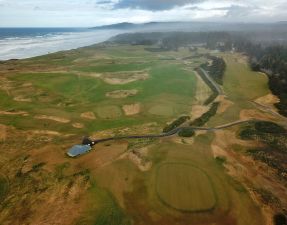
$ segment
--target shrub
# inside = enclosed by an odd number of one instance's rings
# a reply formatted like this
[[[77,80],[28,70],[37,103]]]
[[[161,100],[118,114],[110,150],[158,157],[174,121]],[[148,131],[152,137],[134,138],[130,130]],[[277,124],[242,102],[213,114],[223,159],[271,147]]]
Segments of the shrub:
[[[274,223],[276,225],[287,225],[287,220],[285,215],[281,213],[274,215],[274,219],[273,217]]]
[[[190,127],[186,127],[182,128],[178,133],[178,136],[183,137],[191,137],[195,134],[194,129],[193,129]]]
[[[255,129],[260,132],[269,133],[286,133],[286,130],[284,128],[277,124],[272,122],[266,121],[260,121],[255,123]]]
[[[196,119],[189,124],[192,126],[202,126],[207,122],[208,122],[209,119],[216,114],[219,104],[219,102],[214,102],[208,111],[205,113],[200,117]]]
[[[190,119],[190,117],[188,116],[182,116],[180,117],[168,125],[163,129],[163,132],[166,133],[174,129],[182,124],[186,121]]]

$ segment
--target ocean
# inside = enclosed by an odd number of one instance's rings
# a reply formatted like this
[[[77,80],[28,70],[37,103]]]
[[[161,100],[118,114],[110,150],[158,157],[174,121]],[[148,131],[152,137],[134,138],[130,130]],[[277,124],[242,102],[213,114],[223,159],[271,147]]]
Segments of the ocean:
[[[19,59],[28,58],[64,50],[68,50],[86,46],[102,42],[117,34],[122,32],[118,30],[94,30],[86,28],[0,28],[0,60]]]

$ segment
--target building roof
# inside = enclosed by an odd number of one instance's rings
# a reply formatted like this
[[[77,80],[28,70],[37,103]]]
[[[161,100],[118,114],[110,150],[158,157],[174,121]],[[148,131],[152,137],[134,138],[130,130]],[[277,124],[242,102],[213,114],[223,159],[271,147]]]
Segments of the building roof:
[[[91,146],[89,145],[74,145],[72,148],[71,147],[67,153],[70,157],[75,157],[81,155],[90,151],[91,150]]]

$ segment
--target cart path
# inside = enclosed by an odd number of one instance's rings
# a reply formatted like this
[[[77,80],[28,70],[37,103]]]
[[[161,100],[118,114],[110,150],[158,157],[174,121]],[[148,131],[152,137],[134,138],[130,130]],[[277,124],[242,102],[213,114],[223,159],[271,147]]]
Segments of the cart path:
[[[255,119],[250,119],[248,120],[240,120],[229,123],[222,125],[214,127],[200,127],[186,126],[178,127],[168,132],[159,134],[138,135],[122,136],[106,138],[101,139],[93,140],[94,145],[98,143],[114,140],[129,139],[137,139],[154,138],[158,138],[172,136],[176,134],[180,131],[185,128],[190,128],[194,130],[213,131],[219,130],[246,123],[251,122],[260,121]]]

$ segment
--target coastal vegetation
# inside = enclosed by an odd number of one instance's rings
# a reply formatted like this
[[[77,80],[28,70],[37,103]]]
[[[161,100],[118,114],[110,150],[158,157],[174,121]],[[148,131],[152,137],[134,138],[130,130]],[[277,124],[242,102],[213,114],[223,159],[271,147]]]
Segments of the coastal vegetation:
[[[256,72],[250,71],[246,58],[237,53],[214,51],[199,44],[203,34],[190,35],[199,45],[195,47],[183,35],[178,39],[168,39],[164,42],[158,42],[156,33],[151,43],[143,34],[136,34],[140,36],[137,41],[130,45],[131,38],[122,38],[122,44],[116,41],[64,52],[24,60],[10,61],[1,64],[0,105],[0,146],[3,153],[0,158],[1,171],[9,180],[9,191],[5,192],[0,208],[0,224],[8,221],[39,224],[45,223],[48,217],[51,224],[140,224],[159,225],[188,224],[217,224],[260,225],[264,224],[264,213],[253,198],[253,192],[256,180],[246,177],[247,182],[241,182],[241,177],[228,174],[225,167],[236,164],[240,168],[247,164],[246,171],[252,170],[256,167],[239,161],[231,165],[229,152],[236,156],[244,148],[240,145],[235,152],[234,144],[243,143],[233,136],[239,125],[215,131],[194,132],[192,128],[185,125],[211,127],[225,124],[240,120],[250,119],[246,111],[263,117],[250,101],[268,94],[267,78]],[[222,80],[222,88],[226,96],[218,96],[217,92],[207,102],[203,103],[210,92],[204,93],[204,101],[197,100],[198,78],[195,70],[208,61],[211,55],[225,61],[226,67]],[[81,142],[83,135],[87,135],[94,139],[133,135],[157,134],[181,127],[177,135],[160,139],[154,138],[110,141],[96,144],[89,153],[74,159],[69,158],[66,154],[70,147]],[[247,124],[254,130],[262,133],[261,138],[271,143],[270,135],[281,135],[282,127],[265,122],[254,124]],[[221,33],[208,36],[208,46],[217,46],[216,42],[227,35]],[[178,46],[175,44],[179,39],[187,44]],[[245,157],[253,158],[252,154],[246,151]],[[207,79],[202,81],[213,88]],[[39,207],[45,201],[48,207]],[[214,79],[212,69],[208,74]],[[278,152],[284,150],[277,144]],[[140,42],[143,36],[147,41]],[[273,190],[271,195],[278,196]],[[150,49],[162,49],[157,52]]]

